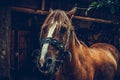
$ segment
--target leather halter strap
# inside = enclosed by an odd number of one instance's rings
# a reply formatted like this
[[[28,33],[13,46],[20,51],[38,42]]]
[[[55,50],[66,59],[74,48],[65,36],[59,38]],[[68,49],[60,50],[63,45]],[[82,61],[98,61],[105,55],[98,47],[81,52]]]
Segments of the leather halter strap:
[[[48,43],[52,45],[57,49],[60,51],[63,51],[61,52],[65,51],[65,45],[61,43],[57,40],[53,38],[49,37],[47,38],[45,38],[41,40],[41,45],[45,44],[43,43]]]

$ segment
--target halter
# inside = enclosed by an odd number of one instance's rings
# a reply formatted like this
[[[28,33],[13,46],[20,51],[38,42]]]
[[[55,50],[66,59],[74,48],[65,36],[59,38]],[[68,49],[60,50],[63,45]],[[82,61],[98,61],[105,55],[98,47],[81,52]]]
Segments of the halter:
[[[53,38],[50,37],[46,38],[45,38],[40,41],[42,46],[44,43],[48,43],[52,45],[61,52],[62,50],[62,52],[65,51],[65,45],[60,43],[59,41]]]

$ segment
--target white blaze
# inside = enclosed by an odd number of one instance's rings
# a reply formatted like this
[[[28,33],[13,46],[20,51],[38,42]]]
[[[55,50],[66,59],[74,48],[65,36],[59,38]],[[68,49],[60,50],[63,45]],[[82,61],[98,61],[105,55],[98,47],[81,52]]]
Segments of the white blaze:
[[[44,43],[41,51],[41,55],[40,60],[44,60],[46,54],[48,49],[49,43]],[[57,24],[57,22],[55,22],[51,27],[48,32],[47,38],[48,37],[52,37],[53,34]]]

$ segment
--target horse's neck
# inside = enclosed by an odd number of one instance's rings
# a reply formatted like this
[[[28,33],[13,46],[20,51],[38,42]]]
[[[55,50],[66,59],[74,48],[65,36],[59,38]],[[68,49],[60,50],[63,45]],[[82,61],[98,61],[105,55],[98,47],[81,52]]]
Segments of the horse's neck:
[[[81,56],[85,56],[89,55],[88,50],[88,49],[87,45],[83,42],[78,40],[75,33],[73,33],[72,39],[69,45],[70,45],[71,51],[73,56],[79,57],[81,54]]]
[[[69,44],[69,48],[72,54],[72,61],[71,62],[66,60],[65,65],[64,63],[65,67],[63,68],[67,68],[64,70],[68,70],[66,72],[70,73],[74,72],[75,75],[77,71],[76,67],[77,69],[78,67],[82,66],[82,63],[84,63],[86,56],[87,58],[86,54],[87,56],[87,51],[88,47],[82,42],[77,39],[76,35],[73,35],[72,38],[71,42]],[[86,52],[85,53],[85,51],[86,51]],[[69,59],[68,58],[68,60],[69,60]],[[70,72],[70,70],[71,70],[71,71]]]
[[[72,50],[71,48],[72,52],[71,50],[73,58],[73,63],[77,63],[76,64],[77,67],[79,62],[79,66],[81,66],[83,65],[81,64],[85,62],[87,57],[89,57],[88,47],[82,42],[80,40],[79,44],[78,42],[76,46],[76,44],[72,44]]]

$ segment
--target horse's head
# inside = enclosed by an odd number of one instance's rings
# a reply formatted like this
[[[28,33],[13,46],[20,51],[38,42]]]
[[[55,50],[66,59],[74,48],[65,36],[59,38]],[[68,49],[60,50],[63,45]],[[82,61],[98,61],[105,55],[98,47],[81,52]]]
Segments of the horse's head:
[[[71,15],[75,14],[76,8],[75,8],[68,12],[65,12],[61,10],[54,10],[56,11],[50,10],[50,14],[49,14],[41,28],[40,40],[41,45],[40,45],[41,47],[40,52],[41,54],[38,61],[38,67],[41,72],[48,74],[50,73],[51,74],[55,73],[64,59],[66,54],[69,54],[70,55],[69,49],[67,48],[69,44],[70,37],[72,32]]]

